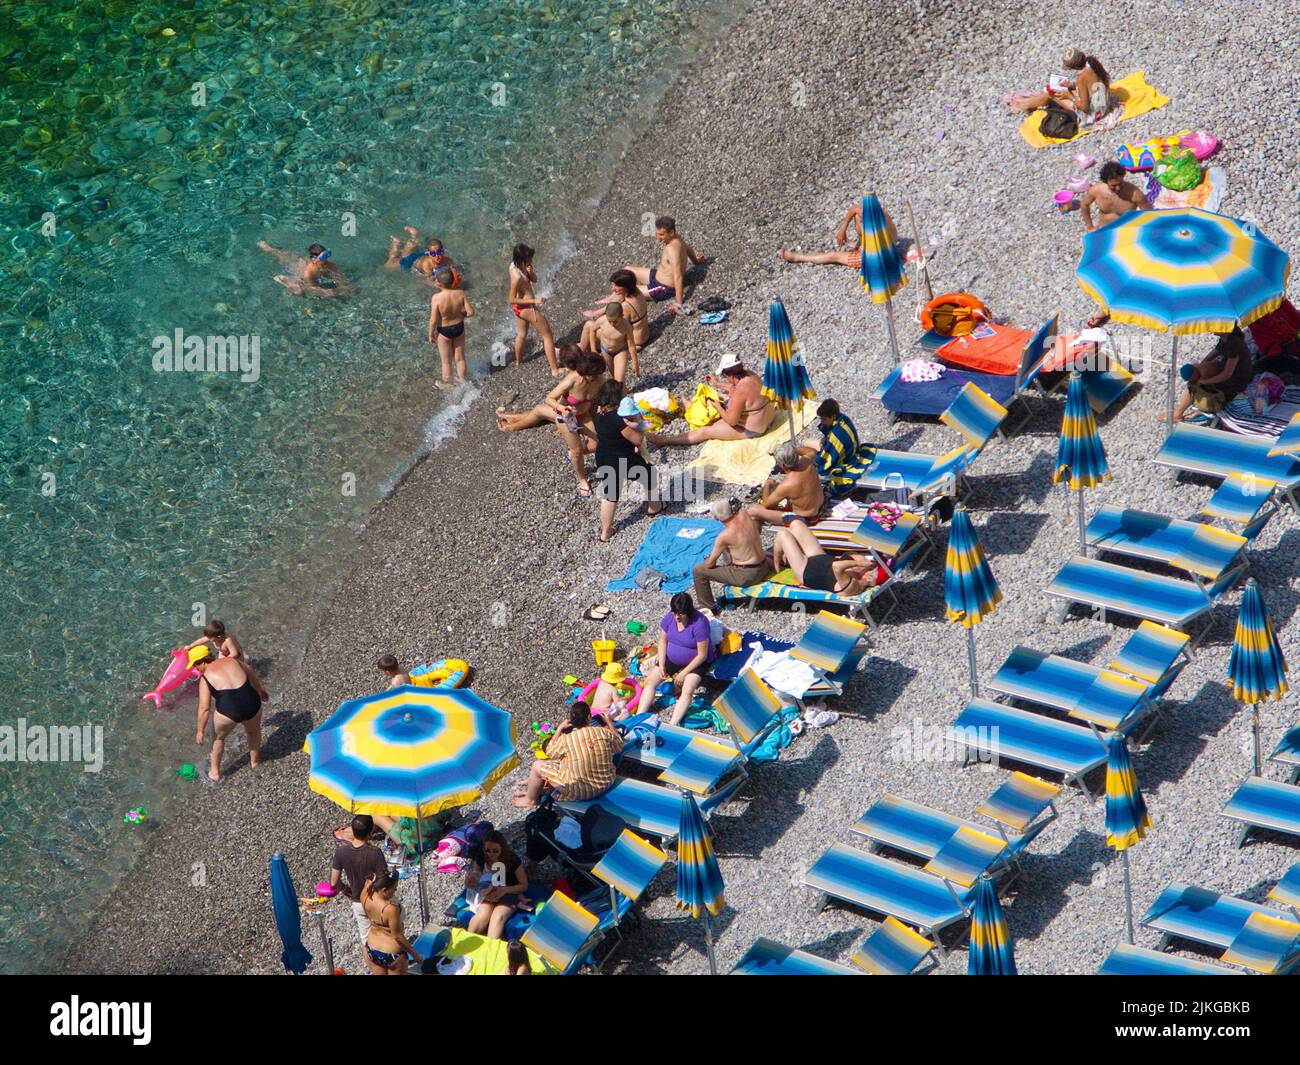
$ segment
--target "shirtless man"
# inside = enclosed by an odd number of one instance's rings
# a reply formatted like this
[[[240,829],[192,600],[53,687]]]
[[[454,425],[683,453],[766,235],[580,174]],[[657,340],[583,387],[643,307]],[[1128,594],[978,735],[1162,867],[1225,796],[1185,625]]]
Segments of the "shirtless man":
[[[330,260],[331,251],[318,243],[310,245],[306,259],[289,251],[272,247],[263,239],[256,244],[259,249],[273,255],[282,263],[290,264],[291,272],[275,276],[274,280],[296,295],[310,294],[331,298],[349,293],[348,285],[340,268]]]
[[[772,571],[764,550],[760,524],[734,499],[717,499],[710,508],[711,516],[724,524],[707,559],[693,567],[694,593],[700,608],[716,614],[718,607],[711,588],[714,582],[729,586],[743,587],[766,579]]]
[[[631,270],[620,269],[610,276],[610,293],[596,300],[593,307],[582,312],[585,322],[580,342],[584,350],[595,351],[597,346],[590,338],[594,331],[597,322],[605,316],[607,306],[612,297],[622,303],[624,315],[633,327],[633,334],[638,350],[645,347],[650,339],[650,330],[648,322],[648,299],[638,285],[635,274]]]
[[[1100,180],[1093,183],[1080,202],[1080,212],[1085,230],[1090,232],[1115,220],[1126,213],[1144,210],[1149,206],[1144,195],[1136,185],[1126,180],[1126,171],[1118,162],[1109,161],[1101,167],[1099,175]],[[1092,208],[1095,204],[1098,214],[1095,226]]]
[[[809,522],[815,522],[820,515],[825,502],[825,495],[815,460],[792,442],[786,442],[777,447],[774,458],[782,476],[778,478],[769,478],[763,486],[760,503],[748,508],[749,515],[759,523],[783,524],[789,517],[797,517]]]
[[[604,315],[590,323],[590,331],[584,329],[581,345],[586,352],[600,352],[613,379],[620,384],[624,383],[629,361],[633,375],[640,375],[638,348],[633,327],[624,314],[622,302],[612,301],[605,306]]]
[[[434,280],[437,291],[431,298],[428,334],[429,342],[437,344],[441,362],[441,379],[434,387],[445,388],[452,383],[452,366],[454,360],[457,378],[463,382],[467,377],[465,320],[475,314],[463,290],[454,287],[454,276],[450,267],[444,266],[435,271]]]
[[[517,321],[515,345],[515,368],[521,367],[524,348],[530,326],[536,328],[542,339],[545,355],[553,378],[562,376],[563,372],[558,364],[553,333],[549,323],[540,308],[545,303],[545,299],[534,294],[533,287],[537,279],[532,263],[535,249],[521,242],[514,247],[509,273],[508,301]]]
[[[639,286],[645,289],[651,299],[657,302],[672,299],[668,309],[675,314],[681,312],[684,306],[685,274],[688,262],[693,266],[703,260],[684,240],[677,232],[674,218],[665,215],[655,218],[656,237],[663,246],[658,266],[649,268],[630,266],[626,268],[634,274]]]
[[[646,434],[651,445],[663,447],[692,446],[713,439],[734,440],[751,439],[763,435],[770,427],[775,411],[771,402],[763,395],[761,378],[756,374],[745,370],[739,356],[729,353],[722,357],[718,371],[726,380],[709,375],[704,379],[722,394],[726,404],[725,408],[710,400],[710,405],[721,414],[718,420],[706,426],[678,435]]]

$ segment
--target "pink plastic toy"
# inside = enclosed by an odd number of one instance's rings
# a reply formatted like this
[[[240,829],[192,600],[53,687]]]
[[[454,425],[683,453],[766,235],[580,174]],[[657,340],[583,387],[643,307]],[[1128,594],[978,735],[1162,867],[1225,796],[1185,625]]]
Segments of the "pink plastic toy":
[[[331,898],[339,893],[337,888],[332,885],[327,881],[321,881],[315,886],[316,894],[320,897],[327,898]]]
[[[152,699],[160,709],[161,696],[182,686],[191,679],[201,676],[201,672],[188,666],[188,650],[183,648],[171,651],[172,660],[154,690],[142,696],[144,700]]]
[[[1076,172],[1081,173],[1096,164],[1096,159],[1082,152],[1081,152],[1074,156],[1074,161]]]
[[[1180,146],[1191,149],[1197,161],[1203,161],[1214,153],[1220,144],[1216,136],[1205,131],[1195,131],[1180,137]]]
[[[1069,179],[1066,184],[1067,189],[1076,194],[1082,194],[1087,192],[1091,184],[1088,178],[1080,176],[1076,176]]]
[[[1069,189],[1061,190],[1054,194],[1053,201],[1055,208],[1062,214],[1068,214],[1071,210],[1074,203],[1075,193]]]
[[[630,675],[615,687],[631,689],[631,696],[624,701],[625,707],[635,707],[639,702],[642,690],[640,684]],[[600,682],[600,678],[598,677],[584,687],[579,697],[583,701],[590,702]],[[593,710],[593,713],[605,714],[605,710]]]

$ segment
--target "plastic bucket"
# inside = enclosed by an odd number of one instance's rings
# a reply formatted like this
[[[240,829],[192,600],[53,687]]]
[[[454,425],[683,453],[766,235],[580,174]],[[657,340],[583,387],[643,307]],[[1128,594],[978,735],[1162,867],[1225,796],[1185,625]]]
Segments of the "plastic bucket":
[[[1053,203],[1060,214],[1068,214],[1072,208],[1075,195],[1074,192],[1068,189],[1063,189],[1054,194],[1053,199]]]
[[[592,641],[592,648],[594,653],[596,665],[601,666],[607,665],[613,661],[616,648],[616,641],[600,639]]]

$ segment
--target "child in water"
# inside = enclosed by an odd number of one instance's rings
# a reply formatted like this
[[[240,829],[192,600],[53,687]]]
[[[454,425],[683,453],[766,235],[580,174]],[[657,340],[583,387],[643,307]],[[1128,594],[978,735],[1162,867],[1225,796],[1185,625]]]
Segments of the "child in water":
[[[233,635],[228,633],[222,621],[214,619],[207,623],[204,629],[204,635],[184,646],[186,650],[205,644],[209,646],[220,656],[229,657],[241,662],[246,661],[241,645]]]

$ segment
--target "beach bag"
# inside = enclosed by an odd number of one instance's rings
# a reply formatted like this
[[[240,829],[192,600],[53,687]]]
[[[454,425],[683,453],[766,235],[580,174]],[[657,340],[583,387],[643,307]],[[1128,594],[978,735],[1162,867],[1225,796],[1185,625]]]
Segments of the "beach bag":
[[[1186,191],[1196,187],[1202,179],[1202,170],[1192,151],[1185,149],[1177,154],[1173,154],[1156,162],[1153,173],[1157,181],[1165,188],[1175,191]]]
[[[702,428],[716,421],[720,416],[716,408],[710,407],[706,401],[711,399],[716,403],[719,399],[719,394],[712,386],[701,383],[697,388],[695,394],[686,407],[683,416],[692,428]]]
[[[1074,137],[1078,131],[1078,119],[1074,112],[1052,100],[1047,103],[1039,129],[1040,134],[1047,138],[1065,140]]]

